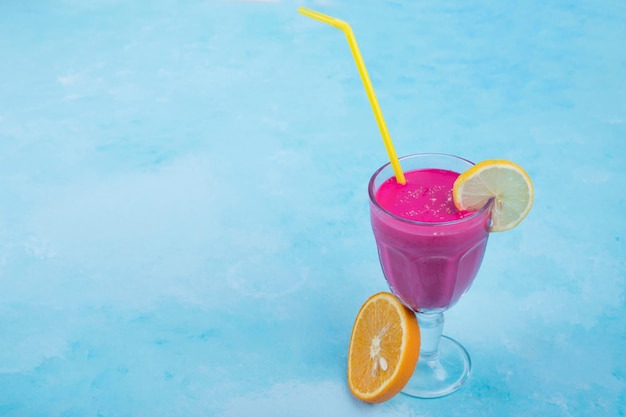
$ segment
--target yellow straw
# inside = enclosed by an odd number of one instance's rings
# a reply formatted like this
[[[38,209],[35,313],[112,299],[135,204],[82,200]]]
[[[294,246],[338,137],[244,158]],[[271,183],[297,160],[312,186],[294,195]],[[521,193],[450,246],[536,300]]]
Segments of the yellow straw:
[[[330,25],[343,31],[346,37],[355,61],[373,111],[387,151],[397,182],[401,184],[405,184],[406,180],[398,159],[381,110],[359,49],[357,42],[350,25],[346,22],[304,7],[299,7],[298,12],[306,16]]]

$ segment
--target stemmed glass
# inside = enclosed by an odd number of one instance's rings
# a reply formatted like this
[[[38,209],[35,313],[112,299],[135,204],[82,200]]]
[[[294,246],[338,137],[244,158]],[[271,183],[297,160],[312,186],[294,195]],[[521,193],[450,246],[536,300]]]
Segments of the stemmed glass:
[[[409,220],[393,214],[383,208],[376,199],[376,192],[382,183],[394,175],[389,163],[376,170],[369,183],[370,212],[373,231],[383,272],[392,292],[404,304],[416,313],[421,333],[421,345],[418,363],[411,379],[402,392],[411,396],[422,398],[433,398],[447,395],[457,390],[466,382],[471,370],[471,361],[465,348],[455,340],[442,335],[445,311],[455,304],[471,285],[480,267],[488,240],[490,216],[489,204],[468,216],[458,220],[441,222],[424,222]],[[400,158],[404,172],[419,169],[439,169],[462,173],[474,164],[469,161],[452,155],[440,154],[416,154]]]

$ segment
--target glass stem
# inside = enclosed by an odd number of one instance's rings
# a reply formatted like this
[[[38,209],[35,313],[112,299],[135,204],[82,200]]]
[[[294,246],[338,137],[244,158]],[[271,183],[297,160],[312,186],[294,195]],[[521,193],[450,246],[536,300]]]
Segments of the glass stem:
[[[420,355],[419,360],[429,361],[427,362],[437,361],[439,356],[439,346],[444,324],[444,315],[441,313],[416,313],[420,329],[421,337]]]

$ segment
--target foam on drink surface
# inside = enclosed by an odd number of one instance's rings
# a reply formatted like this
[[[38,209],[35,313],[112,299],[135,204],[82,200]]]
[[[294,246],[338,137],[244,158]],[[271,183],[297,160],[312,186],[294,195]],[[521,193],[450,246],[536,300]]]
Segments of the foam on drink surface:
[[[452,195],[453,185],[459,173],[447,170],[435,169],[419,169],[405,172],[406,184],[399,184],[393,177],[385,181],[378,189],[376,193],[376,199],[384,209],[397,216],[414,221],[427,222],[444,222],[458,220],[471,213],[459,211],[454,204]]]

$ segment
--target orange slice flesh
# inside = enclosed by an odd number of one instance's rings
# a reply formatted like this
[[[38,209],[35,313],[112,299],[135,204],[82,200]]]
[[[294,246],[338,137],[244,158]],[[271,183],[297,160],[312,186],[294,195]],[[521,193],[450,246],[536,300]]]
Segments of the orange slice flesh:
[[[412,375],[418,359],[420,344],[420,333],[415,314],[401,303],[393,294],[382,292],[371,296],[362,306],[357,316],[353,327],[348,354],[348,384],[351,391],[356,398],[369,403],[378,403],[390,399],[402,390]]]

